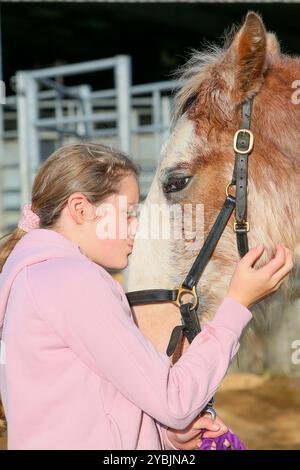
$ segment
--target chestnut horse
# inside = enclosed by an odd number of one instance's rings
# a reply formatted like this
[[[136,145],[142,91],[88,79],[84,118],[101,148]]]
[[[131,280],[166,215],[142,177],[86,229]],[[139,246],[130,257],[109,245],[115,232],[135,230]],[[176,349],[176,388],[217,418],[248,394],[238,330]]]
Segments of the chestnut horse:
[[[181,70],[181,87],[175,96],[175,111],[172,130],[162,150],[156,173],[144,205],[145,210],[154,205],[203,204],[203,239],[137,237],[130,262],[127,291],[161,288],[173,289],[178,287],[189,270],[224,202],[226,184],[231,181],[234,162],[233,138],[241,123],[241,103],[253,97],[251,120],[251,130],[254,136],[254,148],[249,156],[248,177],[248,220],[251,228],[248,233],[249,247],[264,242],[265,252],[255,266],[260,266],[272,257],[277,241],[294,250],[294,268],[277,292],[250,308],[255,317],[252,323],[263,348],[257,355],[258,371],[267,367],[276,372],[300,373],[291,362],[292,345],[294,340],[300,339],[300,316],[292,313],[299,295],[298,269],[300,221],[300,95],[297,89],[300,84],[300,59],[281,53],[275,34],[267,32],[260,16],[249,11],[242,26],[231,33],[223,47],[211,46],[204,52],[196,52]],[[233,213],[198,284],[200,302],[198,312],[201,321],[212,318],[227,290],[235,267],[240,258],[237,250],[236,235],[233,230],[234,217]],[[173,328],[180,323],[179,309],[170,302],[134,307],[137,324],[160,351],[165,351]],[[252,371],[254,357],[248,350],[240,366]],[[139,222],[140,232],[145,222],[143,212]],[[183,351],[189,346],[186,339]]]

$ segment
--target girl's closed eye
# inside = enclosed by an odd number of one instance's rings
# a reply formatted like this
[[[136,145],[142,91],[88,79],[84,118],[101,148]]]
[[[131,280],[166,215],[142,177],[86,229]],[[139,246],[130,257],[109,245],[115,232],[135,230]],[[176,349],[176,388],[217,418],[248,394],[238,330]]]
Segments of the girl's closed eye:
[[[137,217],[137,214],[135,210],[128,210],[127,213],[128,218],[135,217]]]
[[[134,217],[135,218],[139,217],[138,216],[138,208],[135,206],[131,207],[130,206],[127,210],[127,214],[128,218]]]

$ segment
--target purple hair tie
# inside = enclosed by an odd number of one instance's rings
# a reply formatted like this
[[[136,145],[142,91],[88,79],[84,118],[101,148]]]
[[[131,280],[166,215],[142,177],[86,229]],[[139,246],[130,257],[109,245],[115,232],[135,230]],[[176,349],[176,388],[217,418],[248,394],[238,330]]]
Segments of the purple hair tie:
[[[214,442],[216,446],[216,450],[246,450],[245,445],[241,442],[237,436],[230,431],[228,431],[224,434],[216,438],[203,438],[203,434],[208,430],[204,429],[200,431],[201,444],[198,450],[212,450],[213,448],[212,446]],[[224,443],[227,439],[229,445]]]

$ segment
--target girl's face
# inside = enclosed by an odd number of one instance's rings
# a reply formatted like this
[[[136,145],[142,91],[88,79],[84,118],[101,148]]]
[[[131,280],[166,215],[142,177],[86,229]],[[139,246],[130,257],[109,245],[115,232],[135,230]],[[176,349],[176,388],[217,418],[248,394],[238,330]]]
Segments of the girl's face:
[[[119,184],[118,193],[110,196],[100,204],[92,206],[94,210],[94,220],[84,224],[84,239],[80,245],[80,247],[88,257],[98,264],[106,268],[115,269],[122,269],[126,267],[128,263],[128,257],[132,251],[135,236],[137,229],[137,221],[136,212],[139,201],[139,188],[137,180],[135,176],[130,174],[122,178]]]

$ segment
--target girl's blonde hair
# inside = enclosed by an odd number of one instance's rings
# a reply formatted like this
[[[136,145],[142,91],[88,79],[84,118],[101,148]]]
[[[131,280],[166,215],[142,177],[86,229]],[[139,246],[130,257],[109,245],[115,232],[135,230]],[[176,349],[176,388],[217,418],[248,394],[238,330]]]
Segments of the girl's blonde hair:
[[[118,192],[118,183],[125,175],[132,174],[138,179],[139,167],[135,164],[124,154],[104,145],[96,143],[78,143],[64,146],[55,151],[40,167],[33,184],[31,208],[40,218],[40,228],[52,228],[55,224],[67,202],[70,195],[75,192],[80,192],[85,195],[88,201],[93,204],[99,203],[110,195]],[[2,237],[9,237],[0,248],[0,273],[13,248],[26,232],[17,227],[13,232]]]

